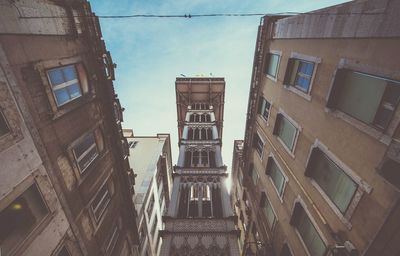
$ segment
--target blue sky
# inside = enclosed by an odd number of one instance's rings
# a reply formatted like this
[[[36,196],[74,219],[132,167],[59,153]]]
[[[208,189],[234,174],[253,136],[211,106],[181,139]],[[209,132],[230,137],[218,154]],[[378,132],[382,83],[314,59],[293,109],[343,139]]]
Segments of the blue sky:
[[[145,136],[160,133],[171,133],[172,143],[173,164],[175,164],[178,156],[176,111],[174,86],[175,78],[181,74],[188,76],[202,75],[208,76],[211,72],[213,76],[225,77],[226,89],[223,152],[224,164],[231,167],[233,140],[244,138],[244,128],[256,35],[260,17],[210,17],[189,19],[177,18],[164,19],[160,18],[100,19],[103,37],[115,63],[117,63],[115,87],[125,111],[123,128],[133,128],[135,135]],[[345,2],[341,0],[224,0],[121,0],[115,1],[91,0],[92,10],[98,15],[161,14],[241,13],[305,12]]]

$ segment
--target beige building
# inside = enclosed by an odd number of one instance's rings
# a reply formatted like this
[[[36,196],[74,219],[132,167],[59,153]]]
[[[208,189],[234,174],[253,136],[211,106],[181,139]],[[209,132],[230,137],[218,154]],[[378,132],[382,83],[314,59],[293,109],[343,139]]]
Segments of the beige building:
[[[268,251],[267,255],[383,255],[400,255],[400,207],[399,203],[400,175],[399,147],[400,143],[400,109],[398,105],[400,97],[400,39],[400,27],[398,21],[400,13],[400,1],[362,0],[347,3],[296,16],[265,16],[259,27],[250,92],[243,157],[243,173],[245,186],[250,198],[252,219],[255,223],[256,233]]]
[[[122,109],[113,87],[114,65],[102,39],[98,18],[92,13],[89,3],[83,0],[50,1],[44,0],[9,1],[0,0],[0,198],[0,255],[52,256],[107,255],[137,255],[138,239],[134,207],[132,201],[134,176],[128,162],[128,145],[122,134]]]
[[[135,193],[133,199],[137,213],[137,224],[139,232],[140,252],[140,256],[155,255],[159,255],[162,241],[159,232],[163,227],[162,215],[166,213],[170,200],[172,181],[172,160],[170,138],[170,134],[158,134],[155,136],[133,136],[133,132],[123,129],[128,142],[130,154],[129,159],[130,164],[133,169],[136,176],[134,185]]]

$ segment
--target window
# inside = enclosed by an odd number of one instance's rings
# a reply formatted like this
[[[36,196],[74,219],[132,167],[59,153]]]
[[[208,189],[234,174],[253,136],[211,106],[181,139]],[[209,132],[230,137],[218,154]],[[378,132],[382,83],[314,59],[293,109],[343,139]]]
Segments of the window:
[[[0,137],[10,132],[10,130],[6,120],[2,112],[0,110]]]
[[[147,213],[149,220],[151,216],[153,211],[155,201],[154,194],[152,194],[149,201],[147,208]]]
[[[262,191],[261,197],[260,206],[271,230],[273,229],[276,219],[276,217],[271,205],[265,193],[263,192]]]
[[[276,124],[274,130],[274,134],[278,136],[283,144],[286,146],[289,151],[293,152],[296,138],[297,136],[298,130],[296,126],[287,118],[282,114],[280,112],[277,117]]]
[[[63,246],[59,252],[58,251],[57,256],[71,256],[71,254],[70,254],[65,246]]]
[[[52,89],[56,102],[57,106],[61,106],[81,96],[82,96],[82,92],[77,74],[77,67],[83,69],[83,67],[80,63],[76,65],[69,65],[48,70],[47,73]]]
[[[268,56],[268,58],[266,70],[266,74],[274,78],[278,77],[277,76],[280,59],[280,55],[276,54],[269,53]]]
[[[271,106],[271,105],[265,98],[261,97],[259,99],[258,114],[260,114],[267,122],[269,114]]]
[[[97,194],[94,198],[91,204],[91,209],[93,214],[95,218],[96,223],[100,223],[99,222],[111,200],[111,197],[107,184],[104,184]]]
[[[78,145],[76,145],[73,149],[73,153],[79,168],[81,174],[82,173],[83,173],[92,162],[96,159],[98,155],[98,151],[94,134],[93,133],[89,133],[80,141]]]
[[[305,93],[309,93],[312,79],[315,67],[315,63],[313,62],[302,60],[303,59],[290,58],[288,64],[287,71],[286,71],[284,84],[287,85],[292,86],[296,88]]]
[[[105,249],[107,255],[111,255],[114,249],[119,237],[119,231],[118,226],[115,226],[110,234],[110,235],[105,243],[106,246]]]
[[[286,179],[281,170],[278,166],[273,157],[269,157],[267,165],[266,174],[269,175],[269,176],[277,191],[279,196],[281,197],[282,196],[286,180]]]
[[[0,215],[0,243],[1,253],[5,255],[9,255],[13,248],[21,244],[25,239],[32,232],[35,227],[39,225],[49,212],[36,185],[33,184],[10,204],[6,208],[1,210]]]
[[[311,220],[302,206],[298,203],[296,203],[291,223],[296,229],[310,255],[315,256],[324,256],[327,248],[317,230],[311,221]]]
[[[306,174],[312,178],[342,213],[345,213],[358,187],[357,183],[352,180],[347,174],[324,153],[318,148],[313,148],[307,168]]]
[[[190,187],[189,208],[189,217],[198,217],[198,210],[199,192],[199,188],[197,185],[193,185]]]
[[[387,128],[399,102],[400,98],[400,81],[396,81],[363,73],[344,69],[339,69],[336,74],[334,83],[328,103],[328,107],[335,108],[367,124],[383,130]]]
[[[259,177],[257,170],[254,168],[254,164],[251,164],[250,167],[250,175],[255,186],[256,184],[257,186],[257,184]]]
[[[253,142],[253,146],[256,150],[258,153],[260,157],[262,157],[264,145],[264,142],[263,142],[258,134],[259,133],[255,133],[254,135]]]

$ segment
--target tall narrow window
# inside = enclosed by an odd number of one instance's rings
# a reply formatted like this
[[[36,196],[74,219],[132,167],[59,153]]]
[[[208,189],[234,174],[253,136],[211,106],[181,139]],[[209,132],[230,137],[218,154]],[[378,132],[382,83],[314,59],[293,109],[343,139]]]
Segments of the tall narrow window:
[[[10,130],[6,120],[1,110],[0,113],[0,137],[10,132]]]
[[[274,54],[270,53],[269,55],[268,53],[268,58],[266,70],[267,75],[271,76],[271,77],[275,78],[277,77],[278,69],[279,65],[280,57],[278,54]]]
[[[262,157],[264,145],[264,142],[263,142],[258,134],[259,133],[254,133],[253,138],[253,146],[256,150],[258,153],[260,157]]]
[[[188,128],[188,133],[187,138],[188,140],[192,140],[194,135],[193,130],[193,128]]]
[[[212,134],[212,129],[211,128],[207,128],[207,138],[208,140],[212,140],[213,139]]]
[[[259,114],[267,121],[268,119],[271,105],[264,97],[260,97],[259,99],[258,114]]]
[[[278,166],[273,157],[269,157],[268,160],[266,172],[267,175],[269,175],[277,191],[279,196],[282,196],[283,191],[286,180],[286,179],[281,170]]]
[[[288,67],[285,76],[285,84],[292,86],[301,91],[305,93],[309,93],[309,92],[314,71],[315,62],[312,62],[299,59],[291,58],[288,63]]]
[[[290,152],[294,150],[295,140],[297,136],[298,130],[296,126],[287,118],[283,115],[282,114],[278,114],[276,122],[274,129],[274,134],[277,135]]]
[[[207,151],[201,151],[201,162],[202,166],[208,166],[209,164],[209,152]]]
[[[200,151],[194,151],[192,154],[192,166],[195,167],[199,165],[200,161]]]
[[[352,200],[354,195],[357,190],[358,185],[334,162],[325,154],[318,148],[314,148],[312,151],[309,163],[307,167],[306,175],[307,175],[314,179],[318,185],[343,214],[345,213]]]
[[[60,106],[73,100],[81,96],[82,93],[79,80],[77,74],[76,65],[69,65],[65,66],[48,70],[47,72],[49,80],[50,81],[57,105]]]
[[[77,162],[80,172],[83,173],[91,163],[95,160],[98,155],[98,151],[94,134],[92,133],[88,133],[73,149],[74,156]]]
[[[191,166],[192,158],[192,152],[190,151],[185,151],[185,161],[184,165],[185,167],[189,167]]]
[[[112,255],[112,253],[114,250],[115,246],[117,243],[119,236],[119,230],[118,226],[114,226],[109,236],[105,242],[106,248],[105,246],[106,255]]]
[[[111,196],[108,187],[106,182],[94,198],[91,204],[91,209],[95,219],[96,223],[98,223],[101,219],[111,200]]]
[[[197,185],[192,185],[190,191],[189,209],[189,217],[198,217],[198,207],[199,193],[199,189]]]
[[[191,122],[195,122],[195,118],[196,114],[191,114],[193,115],[190,115],[189,121]]]
[[[215,168],[216,166],[215,151],[210,151],[209,154],[209,159],[210,167]]]
[[[35,227],[39,225],[46,216],[48,215],[49,211],[36,185],[34,184],[13,201],[4,209],[0,213],[0,243],[1,253],[5,255],[9,255],[13,248],[21,244],[28,235],[33,231]]]
[[[203,140],[207,140],[208,139],[207,136],[207,129],[206,128],[202,128],[201,131],[201,139]]]
[[[199,128],[194,128],[194,140],[200,140],[201,139],[200,136],[200,132]]]
[[[262,192],[260,204],[260,206],[262,209],[264,215],[271,230],[273,229],[276,219],[276,217],[271,205],[265,193],[263,192]]]
[[[310,255],[317,256],[324,256],[327,248],[321,237],[306,212],[300,204],[296,203],[295,209],[292,218],[291,223],[297,230]]]
[[[212,216],[211,205],[211,193],[209,185],[205,185],[203,186],[202,197],[202,216],[205,217],[210,217]]]
[[[363,73],[344,69],[337,71],[333,87],[328,104],[329,107],[336,108],[345,113],[365,123],[376,127],[383,130],[387,128],[396,109],[400,99],[400,81],[396,81]]]
[[[211,118],[209,114],[206,114],[206,122],[211,122]]]

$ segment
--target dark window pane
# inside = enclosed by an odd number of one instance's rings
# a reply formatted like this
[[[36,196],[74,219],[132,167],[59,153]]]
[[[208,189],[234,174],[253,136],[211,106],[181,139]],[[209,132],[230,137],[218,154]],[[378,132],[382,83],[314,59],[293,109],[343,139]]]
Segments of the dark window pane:
[[[6,255],[16,246],[20,244],[29,234],[45,217],[48,213],[48,210],[35,184],[33,185],[11,203],[8,207],[1,211],[0,216],[0,244],[1,252]]]
[[[5,119],[2,112],[0,110],[0,136],[2,136],[10,132],[9,128]]]

